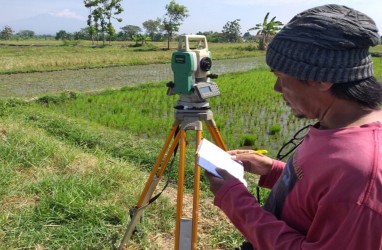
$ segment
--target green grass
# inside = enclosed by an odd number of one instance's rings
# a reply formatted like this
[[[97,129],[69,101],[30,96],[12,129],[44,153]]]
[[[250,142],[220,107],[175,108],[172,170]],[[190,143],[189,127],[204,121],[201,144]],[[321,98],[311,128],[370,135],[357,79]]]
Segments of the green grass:
[[[84,133],[67,138],[59,132],[55,133],[30,122],[31,116],[29,105],[10,108],[0,119],[0,127],[3,132],[0,144],[0,172],[2,176],[0,184],[0,200],[1,204],[0,221],[0,249],[33,249],[39,247],[46,249],[110,249],[115,240],[118,244],[128,221],[128,208],[136,203],[148,173],[139,168],[141,159],[128,161],[120,157],[114,157],[101,147],[92,148],[87,144],[81,142],[89,140]],[[162,197],[146,213],[144,222],[141,227],[151,235],[156,231],[172,231],[174,216],[174,205],[170,203],[168,198]],[[79,124],[83,127],[82,132],[90,130],[97,139],[112,140],[114,135],[124,139],[125,146],[134,145],[136,150],[142,155],[151,149],[140,149],[136,144],[146,147],[144,143],[139,143],[125,132],[123,133],[82,121],[70,120],[64,117],[57,117],[53,121],[61,120],[69,133],[80,133]],[[131,242],[133,247],[148,243],[148,238],[137,238]],[[52,121],[48,114],[40,113],[38,116],[46,121]],[[159,217],[166,219],[157,223],[151,221]],[[155,152],[151,150],[151,156],[145,156],[152,159]],[[32,119],[36,119],[37,114],[33,112]],[[115,145],[122,142],[114,140]]]
[[[110,90],[95,94],[69,93],[46,96],[29,102],[18,99],[0,99],[0,249],[112,249],[113,243],[119,244],[129,220],[128,209],[136,203],[173,121],[173,107],[177,97],[166,96],[166,90],[163,83],[150,83],[142,85],[115,90]],[[245,72],[221,75],[216,81],[223,95],[209,99],[219,130],[228,148],[240,147],[245,139],[249,139],[252,146],[269,149],[269,156],[274,156],[277,148],[298,128],[307,122],[294,119],[279,96],[272,89],[275,78],[267,69],[262,68]],[[169,177],[172,181],[161,197],[145,210],[145,215],[140,225],[141,231],[130,240],[129,249],[173,249],[173,237],[175,220],[177,164],[177,159],[173,168],[168,167],[159,189]],[[202,175],[202,183],[199,235],[199,249],[231,249],[239,245],[243,239],[240,234],[212,204],[212,197]],[[185,205],[191,205],[193,148],[194,133],[188,133]],[[382,79],[382,63],[380,58],[373,58],[377,78]],[[255,178],[248,176],[249,188],[255,194]],[[229,51],[237,45],[227,48],[222,47],[221,51]],[[210,137],[206,130],[203,135]]]
[[[31,102],[13,99],[1,101],[0,123],[2,131],[6,131],[6,139],[0,141],[1,172],[5,174],[0,186],[2,206],[0,236],[0,243],[8,248],[17,247],[32,248],[40,245],[46,248],[57,248],[61,245],[73,249],[109,249],[113,240],[119,243],[128,221],[128,208],[135,204],[147,178],[147,173],[151,170],[173,121],[174,103],[177,97],[167,97],[163,83],[152,83],[145,85],[107,91],[96,94],[73,93],[55,96],[46,96]],[[231,148],[240,146],[240,136],[235,136],[243,131],[251,132],[251,128],[242,126],[256,126],[257,123],[249,124],[249,120],[257,120],[262,127],[269,118],[265,116],[260,119],[253,119],[266,107],[265,101],[271,99],[260,93],[272,88],[273,76],[266,68],[243,73],[227,74],[220,77],[219,82],[222,93],[231,93],[211,99],[211,106],[224,141]],[[200,214],[208,215],[210,221],[203,217],[203,226],[200,232],[201,237],[200,244],[209,249],[223,249],[232,248],[242,240],[240,234],[221,216],[216,208],[211,204],[212,198],[203,175],[201,181],[203,209]],[[131,247],[146,246],[152,243],[152,238],[171,238],[174,228],[175,204],[170,197],[174,197],[176,185],[171,184],[170,195],[165,194],[149,208],[142,225],[143,233],[132,239]],[[194,132],[188,133],[188,146],[186,170],[186,193],[192,193],[193,169],[193,154]],[[174,167],[167,166],[164,181],[170,178],[174,184],[177,179],[177,157]],[[251,112],[247,119],[241,120],[240,116],[246,111]],[[254,191],[255,181],[250,177],[250,188]],[[253,95],[248,95],[248,88],[255,90]],[[233,96],[237,96],[237,103],[233,103]],[[235,119],[240,120],[237,124],[232,123]],[[210,137],[206,130],[205,136]],[[27,227],[29,233],[24,233]]]
[[[0,172],[2,176],[1,182],[0,245],[5,249],[23,248],[28,249],[39,247],[50,249],[111,249],[113,242],[119,243],[126,227],[129,206],[136,204],[139,195],[147,178],[147,173],[156,158],[162,141],[143,140],[132,136],[128,131],[111,129],[85,120],[56,114],[30,103],[6,101],[2,103],[1,128],[6,134],[0,144]],[[170,185],[165,194],[146,210],[142,226],[143,232],[132,239],[130,245],[134,250],[146,246],[154,246],[153,249],[163,249],[161,243],[151,241],[152,238],[171,237],[175,220],[174,216],[175,206],[170,200],[174,193],[174,185]],[[201,233],[213,238],[208,240],[210,248],[216,249],[226,235],[234,234],[240,240],[239,234],[224,221],[216,224],[227,229],[215,236],[208,232]],[[205,199],[211,201],[211,196]],[[222,245],[228,246],[233,242]]]
[[[149,159],[141,156],[146,153],[140,148],[136,148],[132,145],[126,145],[123,140],[117,146],[112,142],[119,137],[105,141],[105,137],[99,136],[88,129],[84,130],[81,125],[76,126],[59,118],[63,115],[76,119],[81,119],[120,131],[129,131],[131,135],[139,140],[146,141],[150,140],[159,153],[161,144],[167,136],[174,120],[174,107],[178,96],[167,96],[165,83],[150,83],[137,86],[125,87],[119,90],[110,90],[95,94],[75,94],[40,97],[30,108],[30,122],[52,134],[75,144],[89,149],[100,148],[106,150],[115,157],[140,160],[138,163],[148,170],[154,165],[155,157]],[[210,104],[219,130],[228,148],[237,148],[243,146],[243,138],[256,134],[256,139],[252,143],[252,148],[266,148],[273,157],[278,148],[294,129],[305,125],[307,121],[297,120],[290,115],[285,115],[289,112],[278,94],[273,91],[274,75],[266,68],[240,73],[225,74],[219,78],[219,87],[222,93],[220,97],[210,98]],[[192,187],[192,168],[186,168],[186,187]],[[194,133],[188,133],[189,149],[194,146]],[[176,169],[171,169],[167,174],[174,179],[178,178]],[[192,165],[193,153],[190,149],[187,155],[188,165]],[[49,110],[50,116],[40,115],[41,110]],[[211,140],[207,129],[203,135]],[[279,133],[273,133],[274,127],[279,127]]]
[[[63,41],[49,40],[27,40],[25,41],[0,41],[0,74],[8,73],[31,72],[40,72],[58,70],[92,68],[148,64],[157,63],[170,63],[171,55],[177,48],[177,42],[171,42],[170,50],[167,50],[167,44],[163,42],[153,42],[145,47],[131,47],[132,42],[114,42],[110,45],[103,47],[92,45],[90,41],[79,41],[77,46],[65,46]],[[249,43],[208,43],[211,53],[214,60],[245,57],[252,57],[266,54],[265,52],[254,49],[257,44]],[[370,48],[370,52],[382,52],[382,44],[374,47]]]
[[[150,43],[150,46],[144,47],[128,47],[132,42],[113,42],[111,46],[100,47],[94,46],[88,41],[80,41],[79,45],[75,46],[64,46],[56,41],[49,40],[44,43],[40,41],[37,45],[35,41],[25,41],[24,44],[19,41],[0,41],[0,73],[38,72],[45,71],[73,69],[92,68],[120,66],[149,64],[158,63],[170,63],[171,55],[177,48],[177,43],[172,41],[170,50],[164,49],[167,48],[166,43]],[[213,59],[222,59],[257,56],[265,53],[251,48],[246,44],[210,44],[210,49],[213,53]]]

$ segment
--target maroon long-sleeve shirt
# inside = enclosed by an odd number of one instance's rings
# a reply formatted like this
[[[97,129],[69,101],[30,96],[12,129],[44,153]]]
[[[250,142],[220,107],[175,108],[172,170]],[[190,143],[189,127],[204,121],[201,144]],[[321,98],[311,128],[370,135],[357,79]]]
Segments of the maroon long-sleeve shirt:
[[[255,249],[355,249],[382,250],[382,124],[377,122],[352,128],[332,130],[320,130],[312,127],[304,140],[294,155],[290,158],[286,164],[275,160],[270,175],[261,177],[259,185],[272,188],[271,193],[264,207],[260,207],[259,203],[240,181],[234,180],[223,186],[216,195],[214,203],[222,209],[232,222],[252,244]]]

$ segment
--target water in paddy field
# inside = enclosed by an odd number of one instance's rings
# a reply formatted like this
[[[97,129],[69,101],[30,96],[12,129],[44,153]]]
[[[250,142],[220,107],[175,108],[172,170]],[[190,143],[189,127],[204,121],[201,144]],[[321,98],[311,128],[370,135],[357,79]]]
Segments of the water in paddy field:
[[[170,64],[153,64],[151,65],[141,65],[103,68],[89,69],[69,70],[46,72],[27,73],[0,75],[0,97],[31,97],[39,95],[59,93],[63,91],[72,91],[76,92],[81,91],[94,91],[113,88],[119,88],[127,85],[148,82],[172,81],[173,75]],[[218,74],[229,72],[244,71],[255,68],[260,65],[264,65],[265,60],[263,55],[262,57],[256,57],[232,59],[220,60],[214,60],[212,63],[211,73]]]

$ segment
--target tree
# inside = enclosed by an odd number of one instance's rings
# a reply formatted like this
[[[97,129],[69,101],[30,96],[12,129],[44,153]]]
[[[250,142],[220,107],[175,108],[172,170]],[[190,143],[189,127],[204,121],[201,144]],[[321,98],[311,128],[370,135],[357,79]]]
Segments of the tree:
[[[276,34],[276,32],[280,30],[282,28],[283,24],[282,22],[276,20],[276,16],[274,17],[268,22],[268,18],[270,13],[268,12],[264,18],[263,23],[256,24],[256,26],[252,28],[251,28],[247,31],[258,30],[257,35],[260,35],[261,37],[259,45],[259,49],[262,50],[266,50],[270,40],[270,37]]]
[[[35,37],[35,32],[30,30],[22,30],[17,33],[15,34],[22,39],[30,39],[34,37]]]
[[[111,22],[112,19],[114,19],[118,22],[122,22],[122,18],[116,18],[115,16],[120,14],[125,10],[122,8],[121,1],[123,0],[103,0],[102,2],[104,3],[105,11],[105,15],[108,21],[107,26],[107,32],[109,36],[109,45],[111,41],[111,40],[115,35],[116,34],[115,29]]]
[[[58,40],[62,40],[69,39],[71,38],[71,34],[66,32],[65,30],[60,30],[60,31],[56,33],[55,39]]]
[[[10,40],[12,38],[13,32],[14,32],[10,26],[5,26],[1,32],[0,33],[0,39],[3,40]]]
[[[200,32],[200,31],[196,34],[198,35],[202,35],[206,36],[206,37],[209,43],[210,42],[216,43],[219,42],[224,41],[224,38],[222,33],[214,32],[215,31]]]
[[[132,40],[135,41],[135,46],[143,46],[145,43],[146,45],[149,40],[150,42],[150,37],[147,35],[137,34],[132,37]]]
[[[89,13],[87,21],[87,25],[89,29],[89,34],[91,37],[92,43],[94,46],[95,35],[96,37],[98,43],[98,19],[95,18],[93,14],[93,8],[97,6],[96,2],[88,0],[84,0],[84,5],[89,9]]]
[[[242,37],[245,41],[249,41],[253,39],[252,34],[251,36],[250,32],[247,31]]]
[[[146,34],[148,34],[153,42],[154,41],[155,37],[161,30],[161,20],[162,19],[158,18],[155,20],[151,20],[151,19],[146,21],[142,23],[143,26],[146,31]]]
[[[107,26],[106,32],[107,32],[109,39],[109,46],[111,43],[112,38],[114,38],[116,34],[116,31],[114,27],[111,23],[108,23]]]
[[[124,37],[130,40],[133,40],[133,36],[135,36],[139,34],[142,31],[140,27],[139,26],[131,25],[127,25],[123,27],[121,27],[122,32],[124,33]]]
[[[89,27],[84,27],[86,28],[81,28],[80,31],[76,32],[75,31],[74,38],[80,40],[82,39],[83,40],[92,40],[93,38],[91,32],[91,28]]]
[[[224,26],[222,31],[224,38],[225,41],[228,42],[240,42],[241,40],[241,31],[240,33],[241,28],[240,23],[240,19],[237,19],[233,21],[228,21]]]
[[[120,14],[124,11],[121,5],[121,0],[84,0],[85,7],[89,8],[89,13],[87,23],[90,29],[92,37],[97,34],[97,42],[98,40],[98,35],[101,34],[103,41],[103,45],[105,45],[106,35],[107,34],[109,38],[109,44],[111,40],[115,35],[115,29],[112,23],[112,18],[119,22],[122,22],[122,18],[116,18],[115,16]]]
[[[163,29],[166,32],[168,41],[168,50],[170,47],[170,41],[172,37],[175,32],[179,31],[179,26],[181,25],[185,18],[189,16],[187,7],[176,3],[175,0],[171,0],[171,1],[165,8],[167,12],[166,13],[162,23]]]

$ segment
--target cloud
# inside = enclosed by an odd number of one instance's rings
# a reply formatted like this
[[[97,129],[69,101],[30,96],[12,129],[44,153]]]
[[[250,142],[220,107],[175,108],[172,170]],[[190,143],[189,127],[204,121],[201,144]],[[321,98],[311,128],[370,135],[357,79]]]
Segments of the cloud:
[[[70,19],[85,20],[85,18],[83,16],[79,15],[73,11],[69,9],[65,9],[55,12],[50,12],[49,15],[56,17],[58,17]]]
[[[220,1],[222,0],[216,0],[217,3],[223,3],[229,5],[233,5],[248,6],[252,5],[257,6],[268,6],[281,5],[300,4],[305,4],[310,3],[319,2],[319,0],[286,0],[288,1],[282,0],[236,0],[234,1],[230,0],[226,0]]]
[[[333,1],[329,0],[234,0],[236,1],[228,0],[211,0],[216,2],[216,4],[236,5],[241,6],[260,6],[264,7],[285,6],[287,7],[293,5],[297,5],[301,4],[302,5],[314,7],[315,6],[333,3]],[[364,3],[364,0],[337,0],[335,4],[350,5],[359,4]],[[379,0],[369,0],[367,4],[374,2],[379,2]]]

